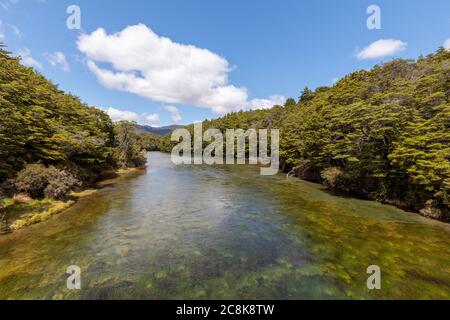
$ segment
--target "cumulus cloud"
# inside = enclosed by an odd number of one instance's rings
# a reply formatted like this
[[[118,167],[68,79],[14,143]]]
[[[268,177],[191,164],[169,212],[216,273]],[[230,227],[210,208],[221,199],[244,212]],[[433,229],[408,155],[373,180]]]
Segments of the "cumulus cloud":
[[[178,122],[182,120],[182,117],[179,111],[176,107],[172,106],[165,106],[163,109],[167,111],[171,114],[171,118],[173,120],[171,121]]]
[[[252,110],[259,109],[269,109],[276,105],[284,105],[287,99],[283,96],[275,95],[270,97],[268,98],[270,99],[255,99],[251,100],[247,108]]]
[[[119,110],[111,107],[106,110],[106,112],[110,117],[113,122],[125,120],[126,121],[138,121],[140,117],[137,113],[134,112]]]
[[[65,56],[62,52],[55,52],[53,53],[47,53],[46,56],[49,63],[54,67],[58,67],[62,69],[63,71],[68,72],[70,71],[70,68]]]
[[[159,36],[144,24],[129,26],[116,34],[107,34],[105,30],[100,28],[92,33],[80,35],[77,44],[80,51],[86,55],[88,68],[105,88],[129,92],[150,99],[168,103],[177,103],[209,108],[215,113],[222,114],[247,107],[249,103],[247,89],[242,87],[237,87],[229,83],[228,74],[232,70],[226,59],[206,49],[199,48],[192,45],[179,44],[168,38]]]
[[[22,63],[26,66],[33,67],[37,69],[42,69],[43,67],[41,63],[40,63],[32,57],[31,52],[28,48],[26,48],[19,51],[19,55],[21,58]]]
[[[450,38],[446,40],[443,45],[445,49],[450,50]]]
[[[142,124],[150,124],[155,126],[160,120],[160,115],[155,113],[153,114],[149,114],[145,113],[139,114],[138,113],[124,110],[120,110],[115,108],[109,107],[105,112],[110,116],[111,120],[115,122],[120,121],[133,121]]]
[[[159,114],[150,114],[146,116],[145,115],[145,119],[149,122],[151,123],[158,122],[160,121],[160,117]]]
[[[407,44],[399,40],[389,39],[383,39],[372,43],[367,47],[362,50],[357,54],[357,58],[360,60],[372,59],[381,58],[393,55],[397,53],[406,49]]]

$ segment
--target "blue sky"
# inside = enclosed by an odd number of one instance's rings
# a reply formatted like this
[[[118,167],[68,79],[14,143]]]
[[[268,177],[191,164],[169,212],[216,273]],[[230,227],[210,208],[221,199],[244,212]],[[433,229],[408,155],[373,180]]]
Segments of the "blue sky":
[[[14,54],[22,54],[25,63],[31,65],[65,90],[77,95],[86,103],[109,111],[114,119],[124,118],[155,125],[186,124],[207,118],[217,117],[222,113],[242,108],[267,107],[288,97],[297,97],[302,88],[330,85],[339,78],[355,70],[366,68],[395,57],[412,58],[435,51],[450,38],[450,0],[323,1],[223,0],[160,1],[116,0],[77,1],[53,0],[0,0],[0,38]],[[66,27],[67,7],[73,4],[81,8],[81,30],[70,30]],[[369,30],[366,26],[368,5],[377,4],[381,10],[381,30]],[[93,33],[100,28],[104,29],[103,33]]]

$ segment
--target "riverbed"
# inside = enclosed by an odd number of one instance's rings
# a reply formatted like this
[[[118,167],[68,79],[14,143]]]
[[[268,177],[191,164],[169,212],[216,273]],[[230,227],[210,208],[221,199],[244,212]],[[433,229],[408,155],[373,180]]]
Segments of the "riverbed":
[[[48,221],[0,238],[0,299],[432,299],[450,299],[450,226],[379,203],[333,195],[319,185],[280,175],[276,176],[261,176],[258,166],[175,166],[168,155],[155,152],[148,155],[148,169],[111,180],[93,195],[81,199],[69,209]],[[77,265],[81,270],[81,290],[68,290],[66,267]],[[381,267],[381,290],[368,290],[367,285],[367,268],[373,265]]]

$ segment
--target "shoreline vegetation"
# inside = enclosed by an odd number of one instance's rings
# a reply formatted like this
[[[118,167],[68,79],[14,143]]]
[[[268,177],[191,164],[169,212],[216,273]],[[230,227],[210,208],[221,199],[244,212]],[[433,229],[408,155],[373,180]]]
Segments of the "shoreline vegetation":
[[[125,168],[117,169],[104,180],[98,181],[96,184],[81,190],[71,191],[64,200],[57,200],[49,198],[38,199],[34,199],[25,194],[21,194],[15,195],[11,198],[4,198],[0,203],[2,210],[0,213],[0,235],[14,232],[26,227],[46,221],[50,219],[54,216],[62,213],[67,209],[77,203],[79,199],[91,196],[104,187],[102,186],[112,179],[132,174],[140,170],[144,170],[145,166],[138,168]]]
[[[421,214],[426,217],[450,223],[450,51],[441,47],[434,53],[412,60],[396,59],[368,70],[356,71],[339,80],[332,87],[319,87],[315,91],[305,88],[298,99],[288,99],[284,106],[276,106],[270,109],[234,112],[217,119],[203,121],[203,130],[218,129],[224,134],[227,129],[280,129],[280,168],[283,172],[301,179],[323,184],[336,193],[377,201]],[[159,141],[158,150],[168,153],[177,143],[171,142],[169,134]],[[195,127],[191,125],[187,127],[193,137]]]
[[[147,163],[136,123],[125,121],[113,122],[105,112],[82,103],[78,97],[61,91],[58,87],[33,69],[22,65],[20,59],[12,57],[0,43],[0,220],[0,233],[4,233],[46,220],[73,205],[77,198],[89,193],[88,189],[113,175],[123,173],[132,168],[143,168]]]
[[[397,59],[369,70],[356,71],[343,78],[331,87],[320,87],[313,91],[305,87],[298,100],[288,99],[284,105],[260,110],[234,112],[217,119],[203,121],[204,131],[213,128],[224,132],[228,129],[280,129],[280,152],[281,170],[301,179],[323,184],[333,191],[385,203],[416,212],[433,219],[449,222],[450,202],[450,51],[440,48],[437,52],[414,60]],[[139,132],[137,123],[124,121],[114,123],[105,112],[85,104],[76,96],[64,92],[33,69],[22,65],[20,59],[13,57],[0,45],[0,222],[16,214],[18,218],[5,231],[40,222],[68,208],[76,201],[77,195],[74,191],[85,190],[79,197],[112,172],[146,166],[144,151],[170,152],[176,143],[170,140],[170,134],[162,137],[153,134]],[[185,127],[193,134],[193,125]]]

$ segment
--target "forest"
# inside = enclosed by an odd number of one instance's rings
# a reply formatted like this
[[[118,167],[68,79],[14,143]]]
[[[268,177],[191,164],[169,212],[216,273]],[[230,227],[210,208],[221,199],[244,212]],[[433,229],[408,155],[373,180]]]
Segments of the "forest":
[[[280,129],[281,139],[280,157],[282,170],[303,179],[322,183],[333,191],[387,203],[418,212],[430,218],[449,221],[450,195],[450,51],[440,48],[437,52],[414,60],[397,59],[369,70],[356,71],[343,78],[331,87],[319,87],[313,91],[305,87],[298,99],[288,99],[285,105],[263,110],[233,112],[217,119],[204,121],[203,128],[227,129],[272,128]],[[123,122],[113,123],[106,113],[83,103],[76,96],[66,93],[31,68],[25,67],[2,46],[0,52],[0,198],[21,194],[36,198],[63,199],[70,190],[91,184],[103,178],[105,174],[119,168],[146,166],[143,150],[170,152],[175,142],[170,142],[170,135],[161,137],[148,133],[139,133],[135,123]]]
[[[203,122],[203,129],[214,128],[224,131],[228,128],[276,128],[281,130],[280,159],[283,171],[303,179],[321,183],[337,192],[374,200],[418,212],[428,217],[445,221],[449,221],[450,186],[450,51],[440,48],[437,52],[414,60],[397,59],[369,70],[356,71],[344,77],[331,87],[320,87],[313,91],[305,87],[298,99],[288,99],[284,106],[276,106],[268,110],[242,111],[229,114],[221,118]],[[160,143],[160,149],[169,153],[173,145],[167,135]]]
[[[33,211],[36,207],[50,209],[51,204],[48,199],[57,200],[66,200],[71,190],[85,188],[110,175],[118,168],[141,167],[146,164],[140,137],[137,132],[135,123],[123,122],[113,123],[106,113],[83,103],[75,96],[59,90],[57,86],[31,68],[21,65],[19,58],[12,57],[10,53],[6,51],[4,46],[0,46],[0,205],[0,210],[17,212],[14,205],[23,206],[37,199],[36,206],[29,206],[31,210],[21,210],[26,212]],[[0,218],[8,219],[7,214],[0,212]],[[50,205],[42,207],[43,201]],[[56,202],[61,207],[65,207],[62,203]]]

